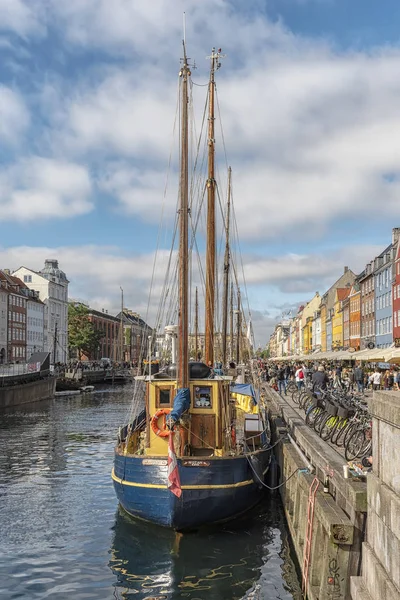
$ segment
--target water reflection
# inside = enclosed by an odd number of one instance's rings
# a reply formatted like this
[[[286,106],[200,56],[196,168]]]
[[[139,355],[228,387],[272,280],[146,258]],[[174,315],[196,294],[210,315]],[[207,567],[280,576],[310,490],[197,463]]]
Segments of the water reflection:
[[[121,508],[118,512],[114,529],[114,537],[111,553],[110,567],[117,578],[115,597],[122,599],[135,598],[142,600],[151,598],[158,599],[222,600],[229,599],[296,599],[301,597],[298,580],[285,531],[281,508],[276,499],[266,499],[262,505],[243,518],[217,528],[208,528],[193,534],[179,534],[131,519]]]
[[[62,397],[0,413],[0,516],[0,597],[8,600],[56,598],[60,600],[94,600],[162,598],[168,599],[209,600],[251,599],[286,600],[297,598],[298,585],[286,538],[286,531],[280,505],[271,501],[236,523],[190,535],[178,536],[169,531],[134,521],[116,511],[117,503],[110,476],[116,432],[131,407],[132,388],[109,389],[87,396]]]

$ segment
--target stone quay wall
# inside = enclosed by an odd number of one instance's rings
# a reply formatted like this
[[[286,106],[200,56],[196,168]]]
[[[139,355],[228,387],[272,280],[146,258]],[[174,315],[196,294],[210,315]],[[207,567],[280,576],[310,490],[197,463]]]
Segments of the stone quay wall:
[[[48,377],[48,378],[17,385],[6,387],[0,387],[0,410],[3,409],[13,407],[38,401],[54,397],[56,382],[56,377]]]
[[[362,577],[352,577],[351,584],[352,600],[400,600],[400,396],[398,392],[375,392],[369,406],[373,419],[372,427],[373,435],[373,472],[367,477],[367,495],[368,509],[367,538],[362,547]]]
[[[280,483],[287,481],[280,489],[286,517],[298,563],[302,570],[306,535],[310,487],[315,477],[320,481],[315,497],[310,560],[308,575],[307,596],[308,600],[351,600],[350,578],[361,573],[361,548],[365,532],[367,512],[367,484],[362,481],[354,481],[343,477],[343,467],[345,460],[332,446],[320,439],[318,435],[306,425],[301,415],[288,397],[283,398],[268,386],[265,393],[269,409],[275,442],[280,439],[275,448],[275,455],[280,468]],[[306,473],[306,463],[295,447],[300,449],[306,459],[314,468],[314,474]],[[289,433],[296,446],[291,443],[285,433]],[[324,492],[324,481],[328,487],[328,492]],[[296,475],[290,477],[297,470]]]

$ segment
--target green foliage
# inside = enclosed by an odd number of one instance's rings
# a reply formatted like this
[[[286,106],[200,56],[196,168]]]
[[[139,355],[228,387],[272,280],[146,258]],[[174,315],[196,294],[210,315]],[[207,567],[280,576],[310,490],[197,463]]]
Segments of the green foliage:
[[[92,322],[89,319],[89,312],[87,307],[81,304],[69,304],[68,311],[69,324],[68,325],[69,345],[71,349],[77,350],[79,359],[83,353],[89,356],[90,355],[95,353],[99,348],[101,339],[104,337],[104,331],[96,329]]]
[[[270,352],[269,345],[268,347],[262,350],[259,348],[256,353],[259,358],[264,359],[269,359],[270,357]]]

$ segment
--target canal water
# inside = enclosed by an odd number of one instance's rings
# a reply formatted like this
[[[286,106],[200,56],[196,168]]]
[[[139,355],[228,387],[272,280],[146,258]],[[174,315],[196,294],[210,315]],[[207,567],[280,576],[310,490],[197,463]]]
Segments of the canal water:
[[[116,432],[128,412],[132,390],[126,387],[105,389],[89,395],[62,397],[0,414],[0,597],[8,599],[95,600],[129,599],[248,600],[298,600],[301,596],[297,573],[293,562],[282,510],[277,496],[267,499],[246,517],[223,526],[183,535],[135,521],[119,511],[110,476]]]

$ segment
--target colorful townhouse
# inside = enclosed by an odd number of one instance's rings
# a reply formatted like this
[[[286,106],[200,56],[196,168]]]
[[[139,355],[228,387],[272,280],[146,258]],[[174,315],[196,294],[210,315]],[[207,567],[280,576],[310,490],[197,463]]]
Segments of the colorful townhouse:
[[[331,345],[333,350],[338,350],[343,349],[344,342],[343,333],[343,302],[349,297],[351,285],[350,287],[350,283],[347,287],[341,288],[336,288],[335,295],[335,300],[331,319],[332,331],[332,341]],[[347,318],[347,322],[350,320]]]
[[[302,313],[301,323],[302,337],[302,348],[304,354],[309,354],[313,351],[312,342],[312,329],[314,314],[319,308],[321,302],[321,298],[318,291],[314,296],[304,307]]]
[[[312,323],[312,344],[313,352],[321,351],[321,310],[319,309],[314,312]]]
[[[350,300],[349,296],[342,302],[342,320],[343,342],[343,349],[348,349],[350,345]]]
[[[359,278],[357,278],[350,291],[348,300],[349,308],[349,343],[347,347],[344,341],[345,347],[353,348],[356,351],[360,350],[361,338],[361,291]]]
[[[391,243],[382,253],[375,258],[374,263],[375,295],[375,336],[377,348],[387,348],[391,346],[393,342],[392,321],[392,273],[394,258],[394,247]]]
[[[334,308],[336,297],[336,288],[343,288],[354,283],[356,275],[345,265],[343,274],[341,276],[322,297],[320,306],[321,316],[321,352],[332,351],[333,334],[332,327],[332,320],[334,316]]]
[[[393,271],[392,290],[393,328],[393,339],[395,347],[400,347],[400,241],[398,241],[395,251],[394,267]]]
[[[20,280],[10,274],[9,270],[5,269],[0,271],[0,279],[2,287],[2,292],[7,294],[7,354],[7,358],[6,362],[10,363],[13,362],[22,363],[26,361],[27,357],[26,347],[27,343],[27,298],[21,293],[20,284]]]
[[[363,272],[360,274],[358,279],[361,291],[361,327],[360,348],[361,350],[375,347],[376,340],[375,337],[375,289],[374,266],[374,261],[370,261],[366,266]]]

